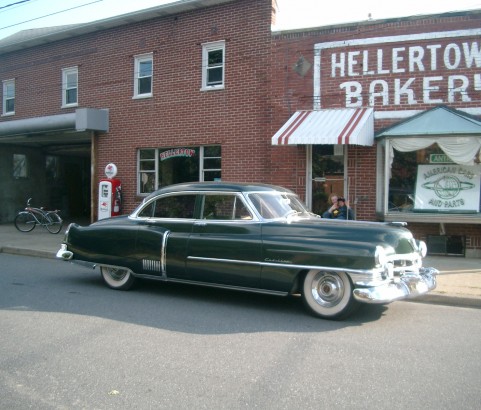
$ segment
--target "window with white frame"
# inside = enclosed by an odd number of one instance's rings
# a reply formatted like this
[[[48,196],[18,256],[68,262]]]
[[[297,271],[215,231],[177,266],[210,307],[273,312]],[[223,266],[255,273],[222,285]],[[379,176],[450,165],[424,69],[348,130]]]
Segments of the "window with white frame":
[[[213,146],[187,147],[176,147],[139,149],[138,154],[138,194],[148,194],[162,187],[173,184],[178,183],[200,181],[212,181],[221,179],[221,146],[217,145]]]
[[[151,97],[153,92],[152,90],[153,76],[153,57],[151,53],[140,55],[135,57],[134,78],[134,98],[140,98]]]
[[[15,82],[14,78],[9,80],[3,80],[3,115],[11,115],[15,114]]]
[[[202,90],[223,89],[225,84],[225,41],[218,41],[220,42],[207,43],[202,45]]]
[[[423,219],[429,214],[442,215],[443,221],[447,221],[455,215],[480,214],[481,210],[480,200],[481,174],[481,165],[475,161],[467,161],[466,157],[477,157],[479,143],[475,137],[455,137],[437,137],[437,139],[419,138],[389,138],[383,141],[384,159],[384,171],[381,175],[384,186],[384,195],[382,209],[386,219],[393,218],[400,220],[399,213],[402,212],[402,220],[411,221]]]
[[[78,67],[70,67],[62,69],[62,107],[72,107],[78,105]]]

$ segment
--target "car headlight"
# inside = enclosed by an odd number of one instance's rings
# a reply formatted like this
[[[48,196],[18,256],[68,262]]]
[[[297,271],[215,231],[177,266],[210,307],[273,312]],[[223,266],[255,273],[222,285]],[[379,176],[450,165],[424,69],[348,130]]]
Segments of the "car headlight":
[[[375,259],[375,265],[380,267],[384,267],[388,261],[387,255],[385,249],[381,246],[377,245],[376,248],[374,257]]]

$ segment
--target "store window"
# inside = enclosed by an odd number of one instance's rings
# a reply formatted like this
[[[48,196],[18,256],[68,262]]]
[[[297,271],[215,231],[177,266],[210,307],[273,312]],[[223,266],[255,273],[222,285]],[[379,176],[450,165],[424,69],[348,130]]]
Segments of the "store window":
[[[10,79],[12,80],[7,80],[3,81],[3,115],[15,115],[15,79]]]
[[[398,215],[403,212],[403,219],[409,220],[408,214],[421,218],[426,214],[458,215],[478,214],[480,210],[481,166],[475,162],[466,164],[457,162],[448,155],[441,145],[443,140],[439,138],[439,142],[419,149],[408,148],[407,144],[398,146],[401,150],[393,149],[394,141],[386,141],[390,151],[386,151],[387,164],[386,169],[386,185],[385,206],[387,215]]]
[[[153,60],[152,53],[141,55],[135,57],[134,80],[134,98],[144,98],[152,96],[153,66]]]
[[[225,42],[223,41],[204,44],[202,50],[202,90],[224,89],[225,58]]]
[[[148,194],[160,188],[173,184],[178,183],[200,181],[213,181],[221,179],[221,146],[203,146],[199,147],[173,147],[159,148],[139,149],[138,154],[138,194]]]
[[[72,107],[78,105],[78,67],[71,67],[69,68],[64,68],[62,71],[62,107]]]

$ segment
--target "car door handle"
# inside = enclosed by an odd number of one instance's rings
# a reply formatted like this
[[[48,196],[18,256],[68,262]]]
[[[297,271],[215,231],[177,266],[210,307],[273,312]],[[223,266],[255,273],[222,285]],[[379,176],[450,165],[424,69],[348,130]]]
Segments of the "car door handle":
[[[203,221],[196,221],[194,224],[194,225],[199,226],[206,226],[207,224],[207,222]]]

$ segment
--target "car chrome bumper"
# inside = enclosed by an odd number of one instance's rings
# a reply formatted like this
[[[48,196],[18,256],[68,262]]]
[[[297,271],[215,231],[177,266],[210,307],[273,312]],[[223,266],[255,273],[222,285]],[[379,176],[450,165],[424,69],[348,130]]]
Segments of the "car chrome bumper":
[[[57,251],[56,256],[57,258],[68,261],[72,259],[73,255],[73,253],[67,249],[67,245],[65,244],[61,244],[61,246],[59,250]]]
[[[397,280],[384,285],[362,288],[358,288],[353,291],[354,298],[358,301],[363,303],[376,304],[388,303],[397,300],[416,297],[426,293],[436,288],[436,276],[439,272],[434,268],[421,268],[418,274],[405,274]]]

